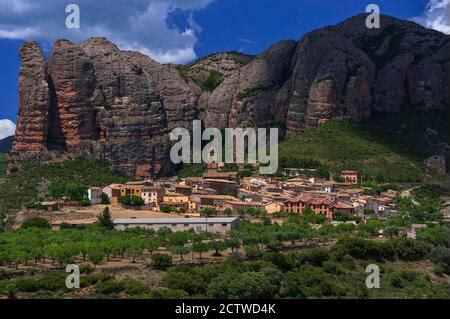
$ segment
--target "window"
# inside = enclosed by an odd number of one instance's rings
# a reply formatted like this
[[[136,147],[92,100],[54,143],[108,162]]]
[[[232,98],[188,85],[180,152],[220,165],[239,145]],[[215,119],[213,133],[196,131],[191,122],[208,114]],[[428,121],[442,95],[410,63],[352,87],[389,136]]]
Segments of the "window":
[[[176,227],[178,225],[176,224],[171,224],[172,227]]]
[[[229,225],[227,224],[222,224],[222,227],[227,227]]]

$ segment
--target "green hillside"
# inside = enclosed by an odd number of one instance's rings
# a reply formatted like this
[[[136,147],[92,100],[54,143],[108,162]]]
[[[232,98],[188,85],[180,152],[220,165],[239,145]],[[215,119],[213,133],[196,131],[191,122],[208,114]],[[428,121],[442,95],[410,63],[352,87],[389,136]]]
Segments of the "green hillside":
[[[4,177],[6,173],[7,165],[7,155],[3,153],[0,153],[0,178]]]
[[[104,186],[111,183],[117,182],[122,183],[130,179],[127,176],[112,169],[110,165],[104,162],[92,162],[82,159],[69,160],[59,163],[41,163],[28,161],[21,163],[23,169],[19,172],[14,173],[4,180],[0,180],[0,213],[5,212],[13,212],[18,210],[26,203],[35,201],[39,199],[45,199],[49,194],[49,189],[52,188],[65,193],[74,193],[86,190],[91,186]]]
[[[361,125],[352,124],[344,121],[333,120],[318,128],[314,128],[280,143],[279,154],[281,166],[300,166],[305,162],[317,161],[334,173],[347,169],[365,173],[367,177],[397,181],[419,181],[423,174],[423,163],[415,156],[406,154],[383,142],[383,139]]]

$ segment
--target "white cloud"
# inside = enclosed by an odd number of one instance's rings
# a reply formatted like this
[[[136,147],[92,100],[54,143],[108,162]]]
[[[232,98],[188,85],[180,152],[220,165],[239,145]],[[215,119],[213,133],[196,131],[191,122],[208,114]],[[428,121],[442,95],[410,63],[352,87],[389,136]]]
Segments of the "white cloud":
[[[8,119],[4,119],[0,120],[0,139],[3,139],[9,136],[11,136],[15,134],[16,125],[10,120]]]
[[[450,0],[429,0],[426,9],[424,13],[421,17],[416,17],[412,19],[414,21],[423,25],[428,28],[434,29],[447,34],[450,34],[450,29],[448,17],[449,15],[449,8]]]
[[[198,40],[197,36],[201,29],[194,19],[194,12],[203,9],[214,0],[115,0],[103,1],[79,0],[71,1],[80,7],[81,29],[68,29],[65,25],[67,14],[64,7],[70,2],[55,0],[0,0],[0,38],[17,39],[27,40],[32,39],[50,43],[60,38],[65,38],[75,42],[79,42],[94,36],[105,36],[118,45],[121,49],[136,50],[152,57],[162,63],[183,63],[188,62],[196,58],[194,48]],[[187,26],[181,29],[167,23],[170,15],[180,11],[188,14],[183,23]]]

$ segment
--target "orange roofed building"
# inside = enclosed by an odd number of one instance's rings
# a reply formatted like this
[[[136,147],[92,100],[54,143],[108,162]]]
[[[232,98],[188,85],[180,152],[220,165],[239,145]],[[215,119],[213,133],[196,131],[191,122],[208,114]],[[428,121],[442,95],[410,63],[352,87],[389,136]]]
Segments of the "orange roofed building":
[[[285,210],[290,213],[297,213],[301,214],[303,209],[307,207],[311,208],[316,214],[325,215],[332,220],[334,212],[339,211],[345,212],[350,215],[354,213],[354,209],[353,205],[345,203],[327,196],[314,196],[306,194],[301,194],[303,195],[297,197],[286,200],[284,204],[285,206]]]

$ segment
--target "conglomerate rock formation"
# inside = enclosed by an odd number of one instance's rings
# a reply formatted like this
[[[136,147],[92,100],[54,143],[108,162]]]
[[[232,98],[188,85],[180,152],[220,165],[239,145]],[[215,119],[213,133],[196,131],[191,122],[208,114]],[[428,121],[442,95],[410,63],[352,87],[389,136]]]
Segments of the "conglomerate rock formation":
[[[105,38],[92,38],[78,45],[66,40],[57,40],[47,62],[39,46],[33,41],[26,42],[19,51],[22,62],[19,81],[19,112],[15,142],[10,159],[45,158],[55,152],[88,158],[106,160],[130,175],[144,177],[168,174],[174,170],[169,158],[171,144],[167,134],[175,127],[191,128],[193,119],[202,119],[206,127],[280,127],[284,136],[291,136],[333,118],[342,118],[357,122],[369,117],[373,112],[392,112],[404,107],[416,108],[423,111],[448,108],[448,69],[449,37],[411,22],[383,16],[380,29],[367,29],[365,25],[366,15],[362,14],[351,18],[335,26],[330,26],[308,33],[299,41],[281,41],[255,57],[221,53],[204,58],[181,71],[180,66],[162,65],[141,53],[122,51]],[[206,81],[211,71],[220,76],[216,87],[206,90],[199,83]]]

